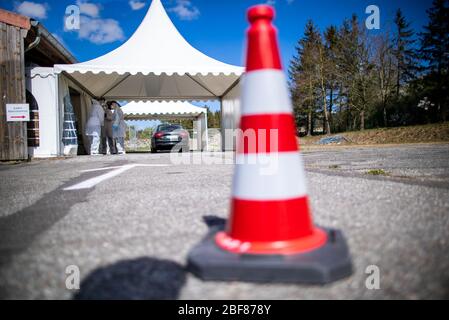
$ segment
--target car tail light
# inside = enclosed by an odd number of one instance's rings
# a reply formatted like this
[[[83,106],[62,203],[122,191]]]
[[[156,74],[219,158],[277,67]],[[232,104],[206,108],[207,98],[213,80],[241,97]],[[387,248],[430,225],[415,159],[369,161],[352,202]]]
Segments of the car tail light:
[[[161,138],[163,136],[163,132],[158,132],[155,134],[155,138]]]
[[[188,132],[181,132],[181,137],[184,138],[188,137],[189,136]]]

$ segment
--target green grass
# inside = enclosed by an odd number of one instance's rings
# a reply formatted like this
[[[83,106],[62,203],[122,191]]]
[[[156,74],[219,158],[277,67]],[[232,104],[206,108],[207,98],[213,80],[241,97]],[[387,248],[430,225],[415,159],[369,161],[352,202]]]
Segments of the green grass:
[[[372,169],[365,172],[365,173],[369,175],[377,176],[382,175],[388,175],[388,173],[382,169]]]
[[[401,127],[393,127],[373,129],[367,129],[363,131],[353,131],[349,132],[335,133],[344,137],[349,141],[349,144],[356,145],[394,144],[409,143],[421,143],[444,142],[449,142],[449,122],[440,123]],[[300,139],[301,145],[313,145],[322,138],[327,137],[324,135],[317,135],[309,137],[304,137]],[[348,144],[348,143],[343,143],[343,145]]]

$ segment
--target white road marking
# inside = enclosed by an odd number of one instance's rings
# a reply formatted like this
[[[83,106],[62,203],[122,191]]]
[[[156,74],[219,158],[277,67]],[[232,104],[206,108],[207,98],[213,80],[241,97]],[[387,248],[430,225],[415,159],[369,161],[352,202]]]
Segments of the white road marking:
[[[100,171],[104,171],[114,169],[122,168],[124,166],[113,166],[111,167],[105,167],[93,169],[83,170],[80,172],[84,173]],[[133,164],[130,166],[137,167],[165,167],[169,165],[164,164]]]
[[[89,189],[100,183],[104,181],[119,175],[133,168],[138,167],[164,167],[169,166],[164,164],[131,164],[118,167],[113,167],[94,169],[81,171],[84,172],[91,172],[107,170],[112,169],[117,169],[102,175],[95,177],[74,185],[70,187],[65,188],[62,190],[69,191],[84,189]]]
[[[83,173],[91,172],[102,171],[108,170],[115,169],[123,167],[124,166],[116,166],[112,167],[108,167],[92,169],[84,170],[80,171]]]

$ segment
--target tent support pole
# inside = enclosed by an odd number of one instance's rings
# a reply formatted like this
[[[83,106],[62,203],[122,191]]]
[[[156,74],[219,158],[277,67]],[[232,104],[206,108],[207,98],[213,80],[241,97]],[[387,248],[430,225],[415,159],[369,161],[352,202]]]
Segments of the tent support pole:
[[[228,89],[224,92],[222,96],[219,97],[221,113],[221,125],[222,145],[222,151],[227,151],[226,131],[225,122],[225,115],[223,111],[223,99],[240,83],[241,77],[240,77],[234,81]],[[235,151],[235,144],[233,140],[233,148]],[[236,130],[235,126],[233,129]]]
[[[221,97],[219,98],[221,117],[221,142],[222,148],[221,148],[223,152],[226,151],[225,144],[225,130],[224,121],[223,104],[223,97]]]
[[[209,130],[208,123],[208,116],[207,109],[204,115],[205,119],[205,151],[208,152],[209,150],[209,145],[208,128]]]

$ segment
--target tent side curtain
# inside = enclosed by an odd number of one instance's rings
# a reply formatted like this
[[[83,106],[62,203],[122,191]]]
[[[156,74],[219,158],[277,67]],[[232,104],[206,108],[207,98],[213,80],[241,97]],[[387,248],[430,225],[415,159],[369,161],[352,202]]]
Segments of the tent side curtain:
[[[60,117],[60,124],[61,150],[63,155],[77,155],[79,150],[80,145],[84,146],[86,154],[89,152],[89,142],[88,138],[85,134],[85,128],[92,105],[91,96],[80,86],[63,75],[59,75],[58,80],[59,85],[58,94],[58,98]],[[70,95],[70,88],[74,90],[80,94],[79,105],[77,110],[78,114],[75,112],[74,103]]]
[[[239,83],[231,89],[221,100],[221,109],[222,119],[221,123],[222,145],[222,151],[232,151],[236,149],[235,130],[237,128],[239,128],[240,116],[240,103],[241,83]]]
[[[59,100],[63,116],[61,117],[62,121],[62,137],[63,151],[64,155],[76,155],[77,153],[78,145],[76,123],[76,118],[73,106],[70,95],[68,83],[64,77],[59,77]]]

